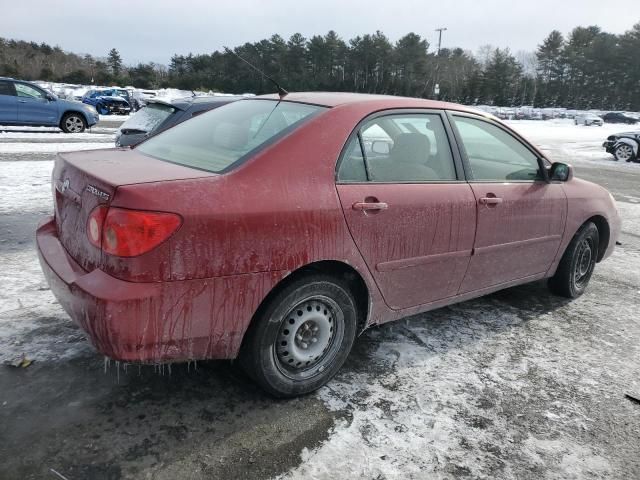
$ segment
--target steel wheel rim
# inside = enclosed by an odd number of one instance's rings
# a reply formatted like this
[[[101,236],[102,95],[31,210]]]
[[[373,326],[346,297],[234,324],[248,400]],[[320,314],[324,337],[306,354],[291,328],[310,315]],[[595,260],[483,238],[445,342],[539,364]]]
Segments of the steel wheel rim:
[[[282,319],[274,347],[274,359],[279,370],[286,376],[293,379],[299,379],[308,378],[319,374],[326,370],[337,354],[344,335],[344,315],[337,303],[327,296],[316,295],[307,298],[296,304]]]
[[[574,281],[577,288],[582,288],[588,279],[592,270],[593,258],[593,252],[590,241],[586,239],[581,242],[577,254],[577,259],[574,270]]]
[[[67,130],[73,133],[79,133],[82,129],[83,124],[81,119],[80,118],[75,116],[71,116],[66,119],[65,124]]]
[[[630,146],[626,145],[622,145],[617,148],[616,153],[616,157],[620,160],[621,160],[625,161],[631,158],[632,154],[632,150]]]

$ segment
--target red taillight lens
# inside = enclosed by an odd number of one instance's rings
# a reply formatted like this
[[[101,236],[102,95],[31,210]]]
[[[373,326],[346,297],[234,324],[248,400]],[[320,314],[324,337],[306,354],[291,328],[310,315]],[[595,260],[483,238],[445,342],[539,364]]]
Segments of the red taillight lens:
[[[87,221],[87,235],[90,243],[98,248],[101,248],[102,231],[105,217],[107,216],[108,206],[98,206],[92,210]]]
[[[91,212],[87,226],[87,234],[91,243],[109,254],[122,257],[131,257],[140,255],[151,250],[171,236],[181,224],[181,217],[175,214],[162,212],[139,211],[116,208],[98,207]]]

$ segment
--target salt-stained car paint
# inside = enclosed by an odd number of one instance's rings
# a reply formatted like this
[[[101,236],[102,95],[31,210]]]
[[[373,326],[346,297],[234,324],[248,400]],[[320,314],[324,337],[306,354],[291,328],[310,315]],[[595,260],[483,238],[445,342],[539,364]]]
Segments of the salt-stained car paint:
[[[367,286],[365,326],[381,323],[553,275],[566,247],[580,226],[594,215],[611,233],[601,238],[602,258],[611,254],[619,232],[619,219],[610,195],[601,187],[575,178],[563,183],[469,183],[463,180],[449,184],[336,184],[336,163],[347,140],[358,123],[372,113],[392,109],[427,109],[476,113],[462,106],[417,99],[347,94],[308,94],[289,94],[285,100],[318,104],[330,107],[226,174],[220,175],[152,159],[134,150],[118,149],[63,154],[57,159],[53,175],[55,217],[44,220],[36,233],[41,265],[54,294],[100,352],[118,360],[151,362],[211,358],[235,358],[254,314],[279,282],[303,267],[328,261],[340,263],[358,274]],[[86,224],[89,212],[103,200],[86,189],[89,184],[110,196],[110,207],[178,213],[183,225],[165,242],[139,257],[123,258],[105,254],[87,240]],[[351,207],[369,197],[388,203],[388,209],[372,215]],[[502,195],[504,203],[493,207],[477,203],[481,197],[492,194]],[[67,189],[57,188],[68,180]]]

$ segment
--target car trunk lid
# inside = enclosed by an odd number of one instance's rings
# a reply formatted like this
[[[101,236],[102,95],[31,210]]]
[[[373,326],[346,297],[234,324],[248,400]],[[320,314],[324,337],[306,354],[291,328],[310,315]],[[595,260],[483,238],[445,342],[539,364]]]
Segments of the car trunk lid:
[[[89,271],[101,266],[102,251],[90,243],[87,234],[87,222],[91,211],[99,205],[110,205],[118,187],[125,185],[218,176],[213,173],[198,170],[155,159],[132,150],[124,149],[111,149],[86,152],[61,153],[56,159],[52,179],[56,225],[59,239],[70,256],[84,269]]]

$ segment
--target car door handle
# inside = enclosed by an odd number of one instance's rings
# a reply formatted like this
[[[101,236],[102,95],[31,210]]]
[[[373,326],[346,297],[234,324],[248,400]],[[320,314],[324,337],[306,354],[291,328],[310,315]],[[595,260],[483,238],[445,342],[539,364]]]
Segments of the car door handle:
[[[27,103],[27,101],[25,100],[18,100],[19,103]]]
[[[388,204],[383,202],[357,202],[352,205],[353,210],[364,211],[377,211],[384,210],[388,209]]]
[[[502,198],[494,197],[481,197],[479,200],[479,204],[484,205],[496,205],[501,204],[503,200]]]

